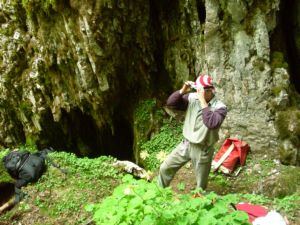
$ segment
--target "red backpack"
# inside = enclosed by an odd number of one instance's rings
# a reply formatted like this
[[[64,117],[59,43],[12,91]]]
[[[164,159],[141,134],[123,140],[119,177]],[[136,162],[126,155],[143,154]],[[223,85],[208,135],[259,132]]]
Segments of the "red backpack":
[[[236,138],[227,138],[223,143],[220,149],[215,156],[212,162],[212,167],[214,171],[217,171],[219,168],[223,173],[227,174],[231,174],[234,170],[236,166],[238,163],[243,166],[245,164],[248,151],[250,150],[250,146],[247,143]]]

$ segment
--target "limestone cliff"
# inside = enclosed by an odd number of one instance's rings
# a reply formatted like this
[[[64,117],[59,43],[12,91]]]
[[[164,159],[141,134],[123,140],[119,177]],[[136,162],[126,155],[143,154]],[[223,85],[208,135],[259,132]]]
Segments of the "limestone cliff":
[[[56,148],[73,150],[82,155],[110,154],[124,158],[130,157],[135,137],[133,113],[138,102],[151,97],[157,98],[158,106],[162,106],[167,95],[181,86],[184,80],[194,79],[198,72],[210,73],[214,78],[218,94],[228,106],[229,111],[222,130],[222,140],[228,135],[241,137],[251,145],[253,151],[275,155],[282,151],[282,160],[288,163],[299,164],[299,102],[296,89],[295,64],[300,60],[292,54],[292,50],[299,48],[298,38],[290,39],[284,30],[288,23],[293,37],[299,32],[293,21],[298,25],[297,14],[299,7],[280,0],[182,0],[171,1],[79,0],[60,1],[52,0],[41,1],[31,0],[0,0],[0,7],[0,49],[1,58],[0,93],[0,142],[2,146],[12,146],[23,143],[35,143],[40,146],[51,145]],[[290,16],[286,17],[288,10],[293,10]]]

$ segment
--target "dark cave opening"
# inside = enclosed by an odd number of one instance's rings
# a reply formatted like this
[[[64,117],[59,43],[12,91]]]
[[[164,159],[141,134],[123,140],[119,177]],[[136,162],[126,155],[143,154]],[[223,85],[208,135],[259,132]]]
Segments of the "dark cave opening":
[[[272,35],[271,40],[271,48],[273,52],[278,51],[283,52],[287,61],[289,65],[290,80],[293,85],[298,93],[300,93],[300,84],[299,80],[300,72],[300,68],[298,65],[300,61],[300,45],[297,46],[297,38],[300,34],[300,18],[297,19],[300,8],[300,3],[297,3],[297,1],[289,0],[281,1],[280,5],[280,9],[277,16],[277,26]]]
[[[160,93],[160,99],[166,99],[166,94],[172,91],[171,81],[170,81],[167,70],[166,71],[164,60],[165,56],[164,54],[166,46],[165,47],[168,38],[166,33],[163,30],[162,21],[170,21],[171,24],[177,21],[178,13],[177,15],[178,1],[172,1],[164,1],[160,2],[156,1],[150,1],[150,14],[151,28],[156,35],[153,35],[153,40],[155,48],[153,52],[156,65],[157,68],[151,75],[153,81],[151,90],[156,90],[155,94]]]
[[[205,5],[205,1],[201,0],[197,0],[196,3],[197,5],[198,17],[201,24],[205,24],[206,18],[206,12]]]
[[[37,144],[39,149],[45,148],[50,146],[57,150],[61,150],[75,153],[78,157],[85,156],[93,158],[103,155],[109,155],[117,158],[121,160],[133,160],[133,134],[131,124],[123,115],[117,113],[113,116],[111,125],[102,126],[101,129],[97,127],[96,123],[90,115],[83,113],[80,109],[76,108],[70,110],[70,112],[63,111],[59,122],[54,121],[50,110],[46,113],[41,121],[43,121],[41,133]]]

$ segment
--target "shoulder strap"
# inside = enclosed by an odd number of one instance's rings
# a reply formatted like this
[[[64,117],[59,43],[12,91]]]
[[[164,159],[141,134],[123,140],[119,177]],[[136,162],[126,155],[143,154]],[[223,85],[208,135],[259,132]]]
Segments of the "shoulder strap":
[[[21,170],[25,164],[26,164],[30,157],[30,154],[28,154],[25,159],[26,160],[23,160],[22,164],[21,161],[18,162],[17,167],[16,167],[18,171],[22,171]]]
[[[230,154],[234,148],[234,144],[233,142],[227,150],[218,161],[214,166],[214,172],[218,170],[218,169],[225,160]]]

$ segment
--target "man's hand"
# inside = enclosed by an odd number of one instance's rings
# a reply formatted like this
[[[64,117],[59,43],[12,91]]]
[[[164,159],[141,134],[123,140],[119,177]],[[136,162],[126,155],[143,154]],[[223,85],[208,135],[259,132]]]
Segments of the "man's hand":
[[[185,94],[191,91],[191,85],[195,83],[192,81],[186,81],[180,90],[180,94]]]
[[[205,98],[205,90],[201,87],[202,88],[198,88],[197,91],[198,98],[200,102],[202,108],[204,108],[208,107],[208,104]]]

